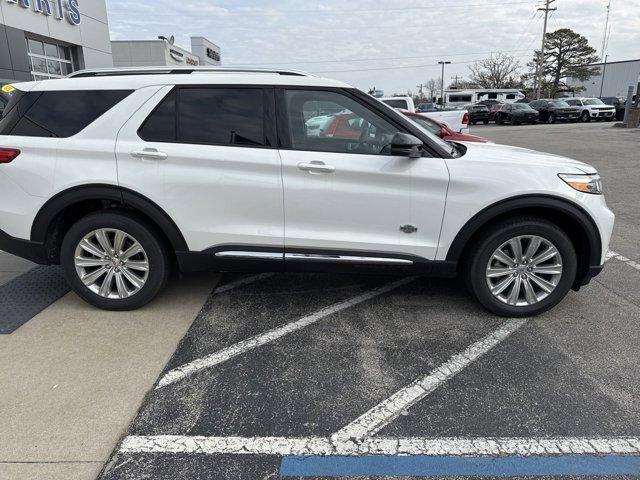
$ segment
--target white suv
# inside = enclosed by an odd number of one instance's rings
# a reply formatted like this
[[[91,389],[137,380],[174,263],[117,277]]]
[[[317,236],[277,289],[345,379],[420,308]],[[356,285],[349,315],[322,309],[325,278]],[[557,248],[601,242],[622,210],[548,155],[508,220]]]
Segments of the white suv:
[[[615,106],[611,105],[607,105],[598,98],[588,98],[580,97],[578,98],[572,98],[564,99],[570,106],[579,107],[580,109],[580,120],[583,122],[588,122],[592,120],[602,120],[611,121],[615,118],[616,112]]]
[[[446,143],[377,100],[341,82],[290,71],[152,68],[77,72],[69,78],[17,84],[0,122],[0,248],[43,264],[61,264],[73,289],[86,301],[101,308],[119,310],[138,308],[153,299],[166,282],[172,265],[185,272],[206,269],[222,271],[342,271],[451,277],[462,274],[475,297],[488,309],[500,315],[521,316],[535,315],[556,305],[571,288],[577,290],[601,270],[615,218],[605,203],[597,170],[578,161],[515,147],[473,143]],[[307,120],[330,115],[349,118],[327,135],[309,131]]]

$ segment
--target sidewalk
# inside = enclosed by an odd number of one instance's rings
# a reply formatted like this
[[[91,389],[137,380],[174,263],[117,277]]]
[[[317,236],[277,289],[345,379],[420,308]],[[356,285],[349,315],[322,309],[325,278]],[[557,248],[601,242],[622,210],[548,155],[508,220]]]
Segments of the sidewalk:
[[[158,299],[142,309],[134,312],[108,312],[95,309],[82,302],[74,293],[68,294],[11,334],[0,336],[0,477],[15,480],[42,478],[48,480],[95,479],[115,445],[124,433],[141,403],[195,317],[219,278],[216,274],[189,275],[172,283]],[[8,275],[16,272],[2,271]]]

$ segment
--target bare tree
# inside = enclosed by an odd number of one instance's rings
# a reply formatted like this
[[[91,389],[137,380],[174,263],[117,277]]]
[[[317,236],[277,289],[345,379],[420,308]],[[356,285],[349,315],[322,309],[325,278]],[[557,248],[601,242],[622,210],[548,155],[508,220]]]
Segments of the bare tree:
[[[516,75],[521,66],[519,61],[514,57],[510,55],[499,52],[494,56],[494,54],[488,58],[476,62],[469,68],[471,72],[470,77],[470,82],[481,88],[491,88],[495,89],[506,88],[514,88],[513,82],[517,82]]]
[[[439,77],[437,78],[432,78],[427,81],[424,85],[425,89],[429,94],[428,98],[431,103],[439,91],[441,86],[441,78]]]

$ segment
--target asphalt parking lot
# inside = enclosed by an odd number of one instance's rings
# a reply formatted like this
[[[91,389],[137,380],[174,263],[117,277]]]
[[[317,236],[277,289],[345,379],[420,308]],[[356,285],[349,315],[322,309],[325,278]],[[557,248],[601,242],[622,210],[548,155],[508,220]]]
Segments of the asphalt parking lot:
[[[572,476],[632,478],[640,475],[640,208],[640,131],[613,128],[607,123],[505,127],[472,126],[472,132],[495,141],[573,157],[596,166],[604,179],[608,204],[618,218],[605,271],[579,292],[571,292],[557,308],[533,319],[502,319],[487,313],[469,297],[456,280],[317,274],[224,275],[211,294],[191,298],[192,322],[186,317],[180,343],[165,342],[168,363],[161,367],[162,356],[153,357],[158,368],[136,383],[142,393],[125,398],[130,407],[122,413],[120,438],[99,475],[100,480],[166,479],[385,478],[418,478],[425,475],[465,478],[479,476],[539,477]],[[172,292],[167,315],[176,315],[181,297]],[[210,291],[211,278],[191,282],[194,289]],[[130,349],[146,349],[144,336],[132,337]],[[37,316],[44,322],[50,310],[74,295],[70,294]],[[4,338],[7,343],[31,321]],[[135,362],[145,362],[145,355],[136,355]],[[161,326],[171,320],[165,313]]]

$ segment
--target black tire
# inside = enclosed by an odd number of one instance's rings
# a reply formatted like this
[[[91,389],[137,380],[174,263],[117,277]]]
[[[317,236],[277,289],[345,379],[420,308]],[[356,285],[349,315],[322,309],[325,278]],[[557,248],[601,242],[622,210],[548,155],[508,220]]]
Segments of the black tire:
[[[497,114],[496,113],[495,119],[495,123],[498,125],[502,125],[502,120],[501,115]]]
[[[167,247],[161,235],[155,227],[144,219],[125,211],[103,211],[90,214],[77,221],[68,231],[63,240],[60,252],[60,261],[69,284],[76,293],[88,303],[101,309],[125,311],[139,308],[151,301],[167,283],[170,275],[171,265]],[[126,298],[107,298],[96,293],[85,286],[76,270],[74,259],[77,246],[84,236],[101,228],[110,228],[120,230],[136,239],[145,251],[148,263],[148,272],[145,283],[137,292]]]
[[[551,124],[555,124],[556,123],[556,119],[554,114],[549,114],[547,121],[547,123]]]
[[[483,120],[483,124],[486,125],[490,122],[489,121],[487,118],[487,120]]]
[[[575,279],[577,268],[577,259],[575,249],[571,241],[565,233],[556,225],[543,219],[532,217],[525,217],[518,219],[508,220],[493,226],[485,231],[474,243],[473,249],[466,258],[464,277],[467,287],[474,297],[488,310],[498,315],[508,317],[524,317],[538,315],[552,308],[564,298],[570,289]],[[497,298],[491,293],[486,277],[486,268],[495,250],[506,241],[519,235],[534,235],[539,236],[551,242],[557,249],[562,260],[562,274],[555,289],[545,298],[531,305],[516,306],[505,303]]]
[[[587,123],[591,121],[591,119],[590,115],[588,111],[583,111],[580,117],[580,120],[585,123]]]

